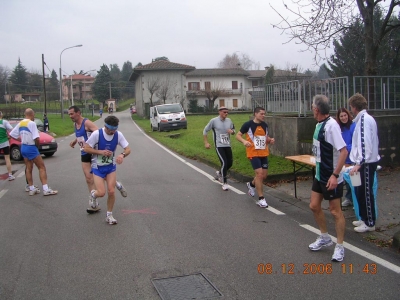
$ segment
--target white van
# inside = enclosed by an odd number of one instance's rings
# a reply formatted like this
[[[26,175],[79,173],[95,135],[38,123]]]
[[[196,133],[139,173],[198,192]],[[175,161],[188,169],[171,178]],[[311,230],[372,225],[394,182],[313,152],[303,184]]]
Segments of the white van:
[[[159,131],[181,129],[179,128],[187,129],[187,122],[185,114],[183,109],[180,103],[171,104],[157,105],[150,108],[150,123],[152,131],[158,130]]]

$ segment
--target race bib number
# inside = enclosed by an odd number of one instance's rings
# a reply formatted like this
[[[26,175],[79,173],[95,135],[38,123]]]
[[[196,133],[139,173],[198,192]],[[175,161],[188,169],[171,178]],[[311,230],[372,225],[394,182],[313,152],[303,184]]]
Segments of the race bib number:
[[[254,145],[256,150],[262,150],[266,148],[266,136],[255,136],[254,139]]]
[[[220,139],[222,144],[226,144],[229,145],[230,143],[229,134],[220,134]]]
[[[77,137],[77,142],[79,146],[81,151],[83,151],[85,141],[83,136],[79,136],[81,137]]]
[[[114,157],[113,155],[109,156],[107,156],[97,155],[97,165],[99,166],[103,166],[108,165],[113,163],[113,157]]]
[[[313,140],[313,145],[312,150],[313,154],[315,157],[316,162],[321,162],[321,157],[320,146],[320,142],[318,140],[314,139]]]

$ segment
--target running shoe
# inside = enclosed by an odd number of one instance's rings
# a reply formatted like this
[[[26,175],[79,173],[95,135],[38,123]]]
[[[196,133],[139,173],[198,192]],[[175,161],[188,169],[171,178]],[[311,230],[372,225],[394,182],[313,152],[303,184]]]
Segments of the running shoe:
[[[106,222],[111,225],[117,224],[117,220],[114,218],[112,214],[108,215],[106,218]]]
[[[340,262],[343,261],[344,255],[344,247],[339,245],[336,245],[334,251],[333,255],[331,260],[336,262]]]
[[[127,197],[127,192],[125,188],[124,187],[121,182],[117,182],[117,188],[120,192],[122,196],[123,197]],[[118,187],[119,186],[121,187]]]
[[[359,226],[354,228],[355,231],[361,233],[369,231],[375,231],[375,226],[370,227],[368,226],[364,223],[365,224],[363,224]]]
[[[30,188],[28,184],[25,186],[25,191],[28,192],[30,191]],[[34,188],[39,190],[39,194],[40,192],[40,191],[37,186],[34,186]]]
[[[89,205],[92,209],[96,209],[99,205],[97,199],[91,195],[96,191],[94,190],[92,190],[89,196]]]
[[[252,196],[253,198],[255,194],[255,187],[252,187],[250,184],[250,182],[247,182],[248,191],[248,195]]]
[[[342,207],[352,206],[353,204],[349,199],[345,198],[345,199],[342,203]]]
[[[354,221],[352,222],[353,226],[357,227],[362,225],[365,224],[362,220],[356,220],[358,221]]]
[[[16,178],[12,175],[9,175],[8,177],[8,181],[11,181],[15,179]]]
[[[263,198],[259,200],[255,203],[258,205],[263,208],[269,207],[268,206],[268,205],[265,199],[266,198]]]
[[[226,183],[222,185],[222,190],[227,191],[228,191],[229,188],[228,183],[227,185]]]
[[[309,249],[313,251],[317,251],[321,249],[323,247],[325,247],[333,245],[333,242],[329,236],[329,238],[328,240],[324,240],[322,236],[319,236],[315,242],[309,245]]]
[[[44,196],[54,195],[58,194],[58,191],[57,190],[53,190],[49,187],[47,190],[43,191]]]
[[[216,180],[222,183],[223,183],[222,176],[220,172],[221,171],[216,171],[216,176],[213,178]]]
[[[39,189],[36,187],[34,187],[34,190],[29,190],[29,196],[34,196],[32,195],[39,194],[40,193],[40,189]]]

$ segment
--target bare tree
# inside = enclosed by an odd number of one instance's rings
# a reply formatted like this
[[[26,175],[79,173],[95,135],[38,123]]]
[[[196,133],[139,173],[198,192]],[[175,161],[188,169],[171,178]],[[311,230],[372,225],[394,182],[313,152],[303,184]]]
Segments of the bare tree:
[[[225,94],[226,94],[226,89],[222,83],[218,81],[214,81],[203,90],[200,91],[201,94],[206,97],[209,101],[209,108],[211,111],[214,107],[215,100],[219,97]]]
[[[246,54],[241,52],[241,56],[238,56],[236,51],[232,55],[226,54],[225,56],[217,65],[218,68],[242,68],[246,70],[251,70],[254,63],[254,61]]]
[[[153,100],[152,102],[153,95],[157,92],[160,87],[160,78],[158,77],[150,77],[148,81],[147,82],[147,90],[148,90],[150,94],[150,99],[149,97],[150,103],[151,108],[153,105]]]
[[[271,5],[272,9],[281,17],[281,22],[272,25],[284,32],[288,32],[289,38],[289,42],[294,40],[297,44],[303,44],[307,47],[304,51],[310,50],[315,53],[314,57],[316,64],[322,57],[318,52],[327,50],[330,46],[333,39],[338,40],[343,31],[348,29],[357,19],[364,25],[365,69],[366,75],[377,75],[377,58],[378,50],[385,36],[395,29],[400,27],[400,24],[394,23],[392,17],[395,13],[395,7],[400,5],[400,0],[395,0],[385,1],[385,7],[381,9],[385,11],[384,21],[380,27],[374,27],[373,18],[376,11],[375,10],[383,0],[328,0],[324,1],[318,0],[291,0],[293,6],[284,4],[287,10],[293,18],[285,17],[280,13]]]
[[[169,77],[165,77],[167,78],[163,80],[160,82],[159,88],[156,92],[156,96],[160,99],[164,101],[162,102],[165,104],[167,99],[172,97],[174,94],[174,88],[176,84],[176,82],[172,82]]]

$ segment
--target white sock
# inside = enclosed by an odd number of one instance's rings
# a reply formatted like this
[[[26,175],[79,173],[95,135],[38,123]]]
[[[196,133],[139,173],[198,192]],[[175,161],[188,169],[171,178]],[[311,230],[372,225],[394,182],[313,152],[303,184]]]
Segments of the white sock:
[[[107,217],[113,214],[112,213],[112,212],[107,211]]]
[[[329,240],[330,238],[329,234],[327,232],[325,233],[321,233],[321,237],[322,236],[324,240]]]
[[[95,196],[95,192],[94,189],[91,193],[91,196],[96,199],[98,198]]]
[[[29,187],[30,191],[36,190],[35,189],[34,185],[30,186]]]
[[[9,177],[12,176],[12,173],[9,173]]]
[[[122,185],[117,181],[116,180],[116,185],[117,189],[121,189]]]
[[[343,247],[343,244],[341,244],[337,243],[336,246]]]
[[[49,189],[47,184],[43,185],[43,191],[47,191]]]

